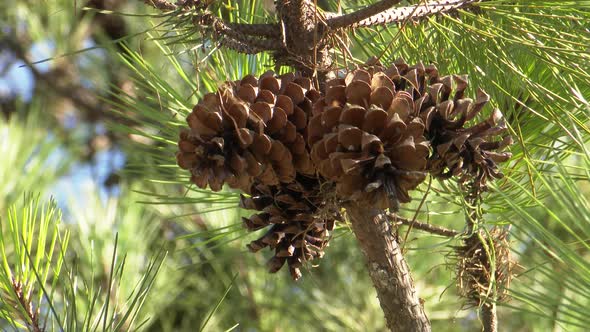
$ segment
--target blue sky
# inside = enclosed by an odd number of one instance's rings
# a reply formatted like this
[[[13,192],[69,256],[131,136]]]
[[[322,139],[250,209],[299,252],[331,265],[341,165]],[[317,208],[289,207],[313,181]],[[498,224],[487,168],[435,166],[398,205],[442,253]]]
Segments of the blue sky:
[[[97,152],[92,161],[88,163],[75,163],[69,174],[58,180],[50,191],[50,195],[55,197],[60,207],[65,208],[67,202],[73,198],[84,206],[84,192],[88,192],[89,186],[98,189],[100,197],[105,201],[109,195],[120,193],[118,189],[108,190],[101,185],[113,170],[119,170],[125,165],[125,154],[116,147],[109,150]],[[32,101],[35,86],[35,79],[30,69],[26,67],[22,61],[15,59],[14,55],[3,51],[0,55],[0,98],[10,98],[15,96],[26,102]],[[44,60],[56,56],[54,44],[50,40],[33,44],[30,50],[31,61],[35,62]],[[96,61],[103,59],[104,50],[94,49],[74,56],[77,65],[82,67],[96,65]],[[85,126],[84,129],[91,134],[101,134],[105,132],[104,124],[98,124],[91,127],[84,124],[76,123],[75,119],[65,124],[70,130],[77,126]],[[40,72],[46,72],[51,68],[52,59],[35,65]],[[67,151],[63,149],[57,149],[51,158],[66,158]],[[92,41],[88,40],[84,43],[83,48],[90,48],[95,46]],[[87,80],[82,80],[82,84],[88,87],[92,87],[94,82]]]

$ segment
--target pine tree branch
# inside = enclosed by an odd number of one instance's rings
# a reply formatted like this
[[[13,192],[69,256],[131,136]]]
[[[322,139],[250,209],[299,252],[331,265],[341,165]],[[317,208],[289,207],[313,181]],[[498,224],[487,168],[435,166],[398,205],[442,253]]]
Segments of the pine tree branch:
[[[484,303],[481,309],[481,316],[483,328],[483,332],[498,332],[498,323],[497,318],[496,303]]]
[[[262,23],[258,24],[238,23],[234,23],[226,22],[216,16],[215,22],[224,26],[225,28],[238,34],[262,37],[280,37],[280,26],[276,23],[272,23],[266,24]],[[180,9],[185,13],[189,13],[195,10],[191,9],[193,8],[177,5],[165,0],[144,0],[145,3],[156,9],[163,11],[172,11]],[[203,16],[197,14],[197,21]]]
[[[164,11],[172,11],[177,9],[177,6],[165,0],[144,0],[145,3],[157,9]]]
[[[401,0],[383,0],[376,3],[365,8],[352,13],[343,15],[326,20],[328,25],[331,29],[337,29],[352,26],[357,23],[364,20],[376,15],[384,11],[401,2]]]
[[[496,308],[497,294],[496,292],[498,285],[497,275],[492,277],[488,276],[484,287],[487,287],[489,282],[494,289],[488,300],[487,296],[479,295],[479,299],[472,299],[484,304],[480,305],[480,312],[483,330],[485,332],[498,332],[498,324]],[[483,222],[483,218],[480,206],[482,201],[481,192],[472,183],[465,197],[466,211],[466,222],[467,232],[473,237],[478,237],[479,228]],[[490,266],[496,263],[488,250],[481,251],[485,257],[482,261],[489,266],[487,269],[495,272]],[[491,247],[495,247],[495,239],[491,236],[490,243]],[[490,280],[493,278],[496,279],[493,285]]]
[[[454,237],[462,233],[455,230],[446,228],[428,223],[423,222],[416,220],[405,218],[400,217],[392,213],[387,213],[386,215],[390,222],[396,222],[408,226],[412,226],[413,228],[421,230],[429,233],[446,237]]]
[[[211,15],[201,17],[205,24],[212,27],[216,38],[220,39],[231,39],[232,41],[225,45],[229,47],[229,45],[235,45],[242,44],[237,48],[232,48],[240,52],[250,54],[259,53],[265,51],[275,51],[282,48],[278,37],[272,38],[258,38],[253,36],[249,36],[236,29],[229,26],[222,20],[215,16]],[[247,51],[247,52],[240,51],[242,50]]]
[[[439,14],[442,14],[469,7],[475,3],[482,1],[480,0],[442,0],[438,1],[432,1],[425,4],[420,4],[411,6],[392,8],[383,12],[360,21],[350,26],[351,27],[366,27],[384,24],[397,23],[402,22],[409,19],[416,20]]]
[[[388,328],[392,331],[404,331],[422,332],[431,331],[430,323],[424,311],[421,301],[417,296],[409,268],[403,256],[398,242],[392,231],[391,226],[383,217],[381,210],[350,202],[346,207],[347,212],[351,220],[352,229],[365,256],[370,274],[386,319]]]
[[[280,38],[281,34],[281,29],[279,23],[255,24],[233,23],[226,23],[227,27],[235,31],[245,35],[265,37],[276,38]]]
[[[234,50],[241,53],[248,54],[255,54],[267,51],[276,51],[281,49],[280,44],[274,43],[270,40],[255,41],[257,43],[246,43],[242,41],[232,38],[228,36],[220,39],[219,44]]]

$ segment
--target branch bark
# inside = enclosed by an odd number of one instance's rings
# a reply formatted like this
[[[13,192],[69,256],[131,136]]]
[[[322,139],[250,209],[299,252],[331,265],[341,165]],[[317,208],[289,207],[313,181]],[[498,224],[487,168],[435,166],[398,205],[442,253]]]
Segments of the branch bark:
[[[276,23],[260,24],[233,23],[226,23],[227,26],[233,30],[246,35],[255,36],[267,37],[274,38],[279,38],[281,35],[281,30],[280,25]]]
[[[248,54],[255,54],[271,50],[279,50],[272,48],[277,44],[270,41],[263,40],[261,41],[256,41],[256,43],[244,42],[240,40],[229,37],[224,37],[219,40],[220,45],[227,47],[241,53]]]
[[[284,48],[284,52],[279,53],[275,53],[275,60],[279,63],[293,66],[299,72],[308,77],[318,77],[323,73],[327,72],[331,64],[330,47],[327,43],[326,35],[327,27],[326,18],[323,12],[317,8],[315,4],[309,0],[281,0],[276,2],[276,7],[282,26]]]
[[[441,0],[439,1],[432,1],[425,4],[420,4],[411,6],[392,8],[351,25],[351,27],[366,27],[384,24],[397,23],[402,22],[409,19],[413,20],[417,20],[436,15],[451,12],[459,9],[466,8],[482,0]]]
[[[383,211],[373,208],[368,208],[355,203],[349,203],[346,207],[347,212],[351,219],[352,228],[367,261],[368,270],[371,277],[387,322],[388,327],[391,331],[412,332],[422,332],[431,331],[430,323],[425,313],[421,302],[416,293],[408,266],[403,256],[396,238],[393,233],[389,223],[381,217]]]
[[[439,226],[428,223],[423,222],[406,218],[403,218],[391,213],[388,213],[387,216],[392,222],[397,222],[407,226],[411,226],[416,229],[433,234],[448,237],[454,237],[460,234],[460,232],[453,229],[449,229]]]
[[[278,38],[281,36],[279,23],[259,23],[255,24],[241,23],[233,23],[227,22],[216,16],[213,16],[209,18],[211,24],[214,24],[218,27],[222,27],[222,32],[231,34],[234,39],[239,35],[245,35],[257,37]],[[194,11],[192,8],[177,5],[165,0],[144,0],[144,2],[152,7],[161,11],[171,11],[180,10],[184,13],[188,13]],[[210,12],[205,15],[197,15],[197,19],[194,21],[199,21],[198,17],[203,17],[210,16]],[[240,40],[242,42],[246,42],[248,41]]]
[[[498,332],[498,325],[496,307],[496,303],[485,303],[482,307],[481,312],[481,316],[483,328],[484,332]]]
[[[144,3],[153,7],[160,10],[166,11],[170,11],[178,9],[176,5],[168,1],[164,0],[144,0]]]
[[[354,24],[378,14],[386,10],[402,1],[400,0],[383,0],[376,3],[365,8],[352,13],[343,15],[329,19],[327,23],[330,28],[335,29],[347,27],[354,25]]]

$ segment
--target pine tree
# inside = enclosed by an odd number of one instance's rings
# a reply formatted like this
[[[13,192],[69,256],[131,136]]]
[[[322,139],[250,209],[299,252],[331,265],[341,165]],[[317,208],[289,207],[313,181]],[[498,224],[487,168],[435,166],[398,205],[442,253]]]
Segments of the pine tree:
[[[451,330],[475,328],[468,312],[475,309],[485,331],[523,329],[583,330],[587,325],[588,281],[588,140],[589,58],[588,5],[583,1],[376,1],[176,1],[154,0],[125,3],[111,0],[72,4],[61,1],[35,6],[23,2],[1,11],[0,47],[34,75],[37,89],[31,102],[1,96],[2,124],[0,150],[7,160],[0,168],[0,235],[4,275],[0,275],[0,326],[10,328],[80,330],[88,324],[108,330],[151,329],[155,330],[230,329],[296,329],[313,325],[322,330],[376,330],[384,327],[372,305],[371,279],[390,330]],[[98,158],[107,146],[123,150],[127,159],[126,172],[95,177],[114,191],[123,187],[118,203],[110,199],[106,207],[90,192],[83,207],[69,202],[61,228],[46,234],[33,228],[36,218],[20,218],[9,209],[25,191],[49,192],[70,163],[53,167],[54,143],[66,147],[68,156],[84,163]],[[69,237],[69,243],[58,241],[63,255],[41,256],[19,243],[41,247],[59,233]],[[49,40],[57,42],[46,71],[31,52],[32,45]],[[82,50],[90,39],[105,50],[88,65],[76,60],[95,49]],[[159,248],[164,244],[171,254],[162,266]],[[126,294],[134,287],[129,278],[143,280],[138,293]],[[57,220],[40,218],[45,230]],[[261,270],[290,272],[283,275],[267,275]],[[70,114],[76,114],[76,127],[68,125]],[[22,205],[34,209],[36,203],[26,199]],[[30,112],[37,123],[20,116]],[[34,275],[51,275],[47,282]],[[138,200],[157,204],[137,205]]]

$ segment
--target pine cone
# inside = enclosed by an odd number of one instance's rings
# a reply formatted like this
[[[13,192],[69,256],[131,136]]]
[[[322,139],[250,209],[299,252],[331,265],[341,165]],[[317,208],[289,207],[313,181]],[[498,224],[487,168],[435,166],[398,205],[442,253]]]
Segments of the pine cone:
[[[454,75],[440,77],[437,68],[432,65],[426,67],[421,64],[410,67],[401,60],[396,63],[399,74],[406,78],[406,90],[415,96],[414,106],[425,124],[425,134],[433,148],[433,153],[429,159],[428,170],[436,177],[445,179],[454,176],[458,176],[460,184],[471,180],[479,190],[485,190],[487,180],[491,178],[499,178],[503,176],[497,167],[497,163],[507,161],[512,155],[508,152],[499,152],[512,143],[512,138],[507,135],[502,136],[507,130],[500,111],[495,109],[487,120],[466,128],[466,123],[475,118],[489,101],[489,97],[483,90],[479,89],[475,101],[464,96],[468,83],[467,77]],[[455,86],[453,90],[453,81]]]
[[[274,273],[281,269],[286,261],[292,277],[295,281],[301,277],[300,269],[303,263],[324,256],[323,250],[328,244],[330,234],[338,217],[337,211],[326,206],[324,197],[319,192],[319,180],[299,175],[297,180],[288,185],[274,186],[254,185],[251,191],[252,195],[248,197],[242,196],[240,206],[244,208],[262,211],[247,218],[243,218],[243,223],[248,230],[253,231],[271,226],[265,235],[249,244],[248,248],[254,253],[268,246],[275,251],[274,255],[268,263],[270,273]]]
[[[424,124],[414,111],[414,96],[403,90],[406,80],[400,76],[395,66],[385,69],[373,63],[367,70],[361,69],[354,70],[343,79],[335,79],[326,83],[326,96],[314,104],[313,115],[308,128],[308,143],[312,148],[312,158],[322,176],[336,183],[336,191],[342,199],[358,199],[369,196],[374,204],[379,207],[397,210],[400,202],[410,202],[408,191],[417,187],[425,178],[425,172],[429,150],[429,145],[424,135]]]
[[[405,91],[412,96],[413,108],[410,117],[419,116],[425,125],[425,136],[430,141],[433,151],[428,162],[428,171],[436,177],[444,179],[457,176],[460,183],[472,182],[477,192],[487,190],[486,184],[489,179],[499,178],[503,176],[496,163],[505,162],[511,157],[511,153],[501,151],[513,142],[512,138],[505,134],[507,130],[500,111],[495,109],[487,120],[467,128],[466,123],[475,118],[489,101],[489,96],[479,88],[475,101],[464,96],[469,83],[466,75],[441,76],[434,65],[425,66],[420,63],[410,67],[403,59],[397,60],[394,65],[386,69],[375,59],[370,59],[364,67],[371,72],[385,71],[395,84],[396,91]]]
[[[259,80],[250,75],[235,83],[233,92],[242,100],[248,103],[254,115],[253,125],[258,132],[263,132],[272,139],[279,141],[287,147],[291,153],[294,167],[297,172],[309,175],[314,174],[315,170],[311,161],[304,137],[307,128],[308,118],[311,113],[313,103],[321,97],[320,92],[314,89],[310,79],[290,73],[275,77],[273,72],[269,71],[261,76]]]
[[[255,181],[267,185],[275,185],[293,182],[296,171],[306,174],[311,174],[315,171],[311,162],[303,135],[306,129],[308,115],[311,111],[312,103],[320,97],[320,93],[312,89],[310,80],[289,74],[276,78],[272,72],[268,72],[259,79],[249,75],[238,81],[230,83],[222,87],[215,93],[209,93],[197,104],[187,118],[190,129],[181,131],[177,161],[180,167],[191,171],[191,181],[201,188],[209,187],[215,191],[219,191],[226,182],[232,187],[248,192]]]

